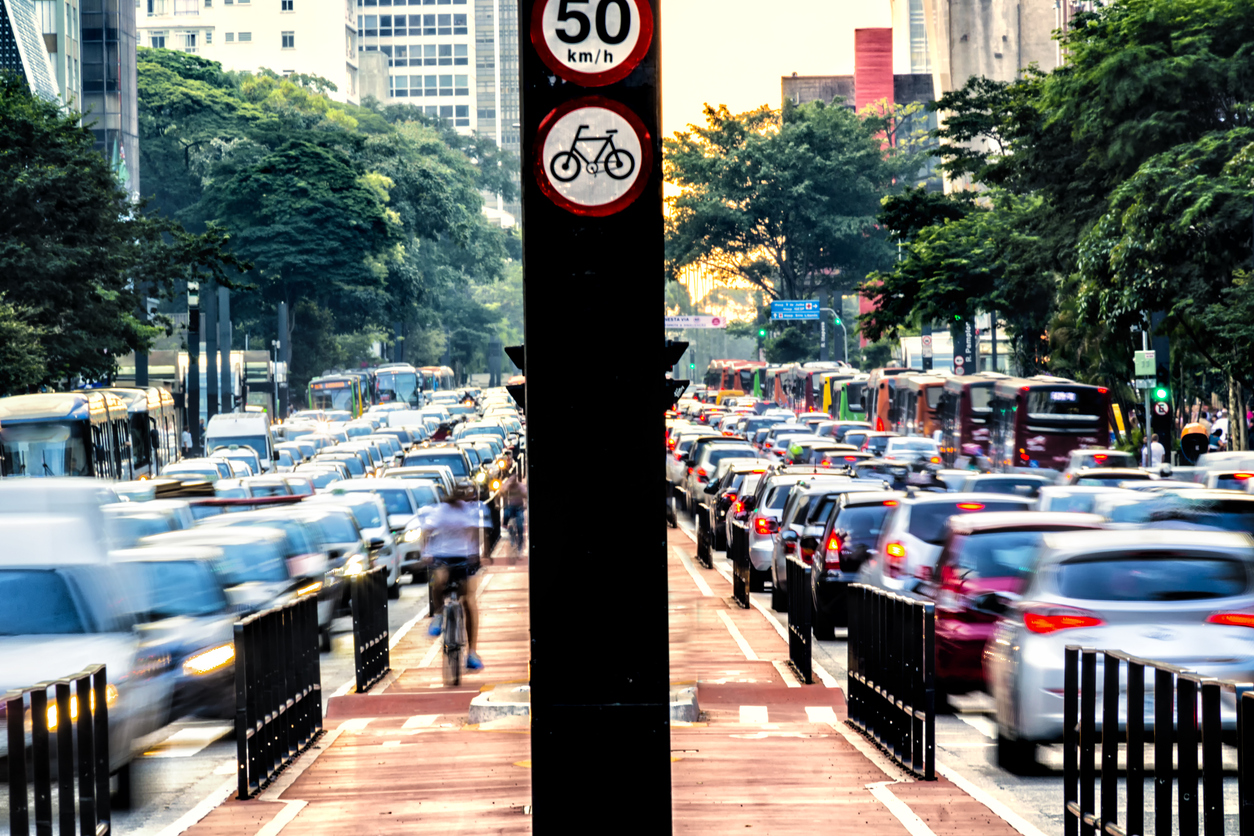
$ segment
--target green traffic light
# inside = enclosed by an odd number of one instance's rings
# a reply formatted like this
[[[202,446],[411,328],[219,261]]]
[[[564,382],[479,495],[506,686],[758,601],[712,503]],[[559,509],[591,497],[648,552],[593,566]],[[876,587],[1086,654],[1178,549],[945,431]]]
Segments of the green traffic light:
[[[761,338],[765,338],[767,334],[767,330],[763,328],[758,330],[758,336]]]
[[[954,320],[957,321],[961,321],[962,319],[962,315],[960,314],[955,314],[954,316]]]
[[[1164,387],[1159,387],[1154,390],[1153,395],[1156,400],[1163,401],[1168,400],[1168,390]]]
[[[842,324],[841,319],[838,315],[834,320],[835,324]]]

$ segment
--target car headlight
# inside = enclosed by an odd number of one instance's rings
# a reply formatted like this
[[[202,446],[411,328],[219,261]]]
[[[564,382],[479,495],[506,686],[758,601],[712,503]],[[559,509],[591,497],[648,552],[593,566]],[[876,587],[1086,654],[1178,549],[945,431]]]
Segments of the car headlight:
[[[201,652],[188,658],[183,664],[183,672],[189,675],[204,675],[221,669],[234,661],[235,655],[233,643],[228,643]]]
[[[404,532],[402,539],[404,543],[414,543],[419,541],[422,535],[422,532],[420,528],[413,528]]]
[[[316,581],[296,590],[296,597],[301,597],[310,594],[316,593],[322,588],[323,584],[321,581]]]
[[[343,572],[344,576],[350,576],[362,574],[366,571],[366,560],[364,556],[360,554],[354,554],[348,558],[345,564]]]
[[[46,714],[47,720],[47,727],[49,731],[55,731],[58,723],[57,703],[53,702],[48,705]],[[106,697],[106,705],[111,706],[117,702],[118,692],[114,684],[110,683],[105,687]],[[76,721],[78,717],[77,695],[71,695],[69,705],[70,721]],[[95,690],[91,689],[89,693],[89,704],[93,713],[95,709]]]
[[[496,491],[500,489],[501,485],[501,481],[498,479],[494,479],[491,484],[491,490]]]
[[[474,478],[476,482],[483,483],[486,479],[486,474],[482,471],[480,471],[475,474]]]

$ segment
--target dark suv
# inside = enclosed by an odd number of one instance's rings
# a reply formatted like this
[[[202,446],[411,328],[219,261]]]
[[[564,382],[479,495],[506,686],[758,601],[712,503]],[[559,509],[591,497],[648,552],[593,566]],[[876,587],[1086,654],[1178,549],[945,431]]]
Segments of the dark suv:
[[[837,505],[816,545],[812,561],[812,631],[816,639],[829,640],[834,639],[834,627],[847,624],[846,595],[848,583],[858,581],[858,572],[863,563],[874,551],[889,510],[896,506],[904,494],[891,491],[862,491],[838,496]]]

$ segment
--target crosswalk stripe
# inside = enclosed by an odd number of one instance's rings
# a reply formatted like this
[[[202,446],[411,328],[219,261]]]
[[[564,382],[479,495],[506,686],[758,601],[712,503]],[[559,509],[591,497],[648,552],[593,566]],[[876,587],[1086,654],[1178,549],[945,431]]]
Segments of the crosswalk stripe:
[[[232,725],[199,725],[181,729],[165,740],[143,753],[145,757],[158,758],[177,758],[192,757],[231,731]]]
[[[403,729],[419,728],[431,726],[439,715],[416,715],[408,718],[402,726]]]
[[[739,719],[742,724],[765,724],[769,723],[768,706],[759,706],[741,705],[739,708]]]
[[[829,706],[819,706],[815,707],[807,706],[805,709],[808,721],[812,723],[826,723],[831,725],[835,725],[839,722],[833,708]]]

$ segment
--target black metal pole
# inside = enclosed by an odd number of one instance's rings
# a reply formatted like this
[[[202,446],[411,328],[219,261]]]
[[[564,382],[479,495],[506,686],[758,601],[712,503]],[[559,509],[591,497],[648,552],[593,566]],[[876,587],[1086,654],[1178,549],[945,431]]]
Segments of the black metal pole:
[[[671,817],[666,533],[663,526],[633,526],[606,540],[578,536],[572,531],[569,468],[561,433],[587,411],[579,399],[570,397],[570,363],[588,348],[553,322],[558,304],[593,300],[612,287],[616,346],[655,361],[619,365],[603,382],[618,391],[658,393],[663,385],[663,294],[661,285],[645,278],[658,275],[664,263],[660,115],[660,0],[628,0],[615,6],[632,10],[628,25],[637,29],[639,50],[615,56],[627,74],[608,82],[582,76],[536,45],[548,42],[537,6],[555,10],[559,0],[523,0],[520,11],[523,250],[529,493],[533,828],[541,836],[587,830],[586,801],[603,797],[607,787],[631,787],[631,802],[614,811],[614,830],[645,834],[670,833]],[[634,429],[617,452],[626,461],[654,459],[654,438],[662,434],[664,419],[658,397],[628,398],[618,419]],[[593,631],[572,629],[569,612],[554,604],[553,591],[568,586],[571,564],[581,565],[581,586],[598,590],[597,610],[607,623],[631,623],[632,630]],[[593,136],[612,136],[616,150],[598,169],[586,170],[570,149],[582,123]],[[589,25],[581,28],[573,18],[560,26],[566,37],[583,39],[595,32],[593,8],[575,9]],[[627,491],[647,495],[663,474],[644,468],[630,476]],[[595,769],[588,769],[578,753],[613,752]],[[623,565],[634,566],[631,583],[622,583]],[[569,44],[576,58],[588,44]],[[645,14],[652,23],[646,36],[642,27]]]

